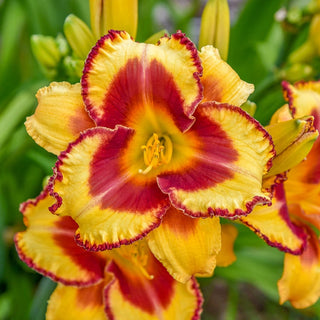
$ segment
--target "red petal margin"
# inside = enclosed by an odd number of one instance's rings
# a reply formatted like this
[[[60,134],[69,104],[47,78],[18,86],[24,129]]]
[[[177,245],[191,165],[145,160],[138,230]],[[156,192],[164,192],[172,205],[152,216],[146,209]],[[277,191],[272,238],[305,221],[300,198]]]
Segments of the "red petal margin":
[[[225,129],[219,122],[208,118],[203,110],[212,108],[219,111],[229,110],[243,118],[256,130],[261,134],[261,138],[267,140],[270,147],[268,159],[264,166],[265,172],[270,169],[275,152],[271,136],[267,132],[259,123],[240,108],[226,104],[220,104],[213,102],[206,102],[199,105],[194,115],[196,120],[193,126],[184,134],[188,140],[188,133],[195,134],[199,142],[199,148],[195,153],[192,166],[183,168],[179,171],[173,172],[166,172],[158,176],[158,183],[160,188],[164,193],[168,194],[171,202],[175,207],[182,210],[187,214],[193,217],[219,216],[224,217],[233,218],[250,213],[256,204],[271,204],[270,200],[262,194],[254,196],[251,200],[246,202],[244,210],[236,208],[233,212],[225,208],[215,208],[208,206],[206,212],[194,211],[190,210],[182,202],[177,195],[176,191],[191,192],[201,192],[207,189],[213,188],[225,182],[234,179],[235,169],[231,169],[240,157],[238,150],[234,147],[232,138]],[[213,191],[212,197],[215,196]]]
[[[48,215],[49,218],[41,220],[39,225],[36,226],[38,231],[44,230],[47,234],[47,238],[53,240],[53,245],[59,246],[60,251],[71,260],[73,264],[77,265],[79,269],[91,274],[90,279],[85,281],[83,279],[71,280],[65,276],[63,269],[68,267],[66,264],[67,260],[61,263],[57,270],[61,271],[57,274],[39,265],[34,261],[33,257],[28,255],[20,244],[25,234],[29,232],[33,232],[33,222],[30,216],[34,213],[28,210],[36,210],[36,207],[49,196],[48,185],[40,194],[37,198],[26,201],[20,205],[20,210],[24,217],[24,222],[27,227],[26,231],[17,233],[14,238],[17,252],[21,260],[25,262],[28,266],[41,274],[65,285],[85,286],[97,283],[103,278],[104,272],[105,260],[96,254],[86,251],[77,245],[74,238],[74,233],[77,228],[77,224],[69,217],[58,217],[51,214],[48,210],[43,212],[43,215]],[[51,255],[52,263],[56,265],[60,263],[60,259]],[[45,246],[46,244],[40,235],[37,242]],[[51,247],[49,245],[45,253],[50,256]],[[40,255],[43,253],[39,252],[36,254]]]
[[[87,110],[98,126],[103,126],[114,129],[116,125],[120,125],[131,127],[137,112],[144,112],[145,105],[163,108],[165,112],[170,114],[181,131],[185,131],[191,126],[194,121],[192,115],[202,98],[202,86],[200,82],[200,77],[202,73],[202,66],[195,45],[180,31],[172,35],[171,39],[178,41],[185,48],[189,54],[185,60],[190,59],[194,63],[193,74],[184,74],[181,80],[182,84],[177,84],[170,70],[160,59],[159,61],[153,51],[150,57],[149,51],[150,45],[154,51],[157,46],[146,44],[136,44],[144,47],[143,51],[134,57],[128,57],[126,64],[115,71],[112,81],[108,86],[101,106],[95,105],[90,97],[92,91],[92,87],[90,79],[94,77],[98,74],[101,76],[102,71],[96,69],[96,61],[100,55],[104,55],[104,47],[108,47],[120,41],[127,41],[129,46],[133,41],[126,38],[122,31],[118,31],[110,30],[108,34],[101,38],[93,48],[89,54],[85,64],[83,75],[81,80],[83,97]],[[190,105],[185,105],[185,98],[181,92],[179,85],[186,85],[187,81],[187,77],[193,78],[198,87],[198,94]],[[157,47],[164,47],[166,42],[160,40]],[[160,54],[163,54],[163,50],[158,49]],[[107,58],[105,58],[105,63],[108,63]],[[174,48],[170,51],[179,50]],[[114,50],[119,50],[116,46]],[[178,54],[173,57],[177,58]]]
[[[295,250],[290,248],[284,243],[273,241],[265,234],[262,233],[257,226],[250,224],[250,220],[246,222],[246,218],[240,218],[241,222],[246,225],[252,230],[270,246],[275,247],[284,252],[296,255],[300,255],[304,250],[306,246],[307,242],[307,235],[302,227],[300,227],[293,223],[290,219],[288,208],[286,201],[285,192],[283,182],[273,185],[274,198],[272,202],[277,202],[281,203],[281,207],[278,211],[278,213],[281,218],[294,235],[301,240],[301,245]],[[250,218],[251,214],[255,214],[254,210],[248,217]],[[270,206],[268,209],[272,210],[272,206]],[[272,223],[272,221],[269,222]]]
[[[170,205],[167,195],[163,194],[159,188],[155,179],[143,181],[136,181],[135,176],[123,163],[127,145],[134,135],[134,130],[122,126],[118,126],[113,130],[101,127],[89,129],[82,133],[79,138],[68,146],[67,150],[61,153],[54,169],[54,174],[50,182],[50,193],[57,200],[49,209],[52,213],[60,215],[69,215],[80,225],[76,233],[76,240],[79,245],[91,251],[99,251],[114,248],[124,244],[129,244],[144,237],[161,223],[161,218],[165,213]],[[106,233],[111,238],[117,231],[118,237],[128,234],[128,238],[102,243],[91,243],[82,237],[83,233],[92,234],[98,232]],[[81,155],[81,145],[84,140],[93,138],[91,145],[93,149]],[[76,181],[80,177],[74,170],[88,170],[88,181]],[[108,220],[112,214],[114,223],[107,229],[101,229],[100,225]],[[130,216],[130,221],[119,218],[115,220],[117,213],[121,218],[121,214]],[[95,224],[87,219],[98,219]],[[58,183],[62,192],[56,191]],[[96,140],[100,141],[96,147]],[[88,211],[90,218],[86,218]],[[65,193],[65,197],[59,193]],[[140,175],[137,171],[136,175]]]

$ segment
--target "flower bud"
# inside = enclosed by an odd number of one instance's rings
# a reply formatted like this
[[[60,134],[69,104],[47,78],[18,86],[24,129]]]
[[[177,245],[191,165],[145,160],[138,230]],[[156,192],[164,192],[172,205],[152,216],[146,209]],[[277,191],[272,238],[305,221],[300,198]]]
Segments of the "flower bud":
[[[59,62],[61,57],[60,51],[56,41],[53,37],[40,35],[32,35],[31,40],[31,47],[34,55],[42,67],[47,68],[55,68]]]
[[[51,80],[55,78],[57,74],[57,68],[61,58],[61,54],[59,50],[59,47],[56,41],[53,37],[40,35],[32,35],[31,40],[31,45],[32,51],[34,55],[39,63],[42,70],[46,77]]]
[[[201,20],[200,34],[199,41],[199,49],[206,45],[212,45],[218,49],[222,58],[227,61],[229,44],[230,24],[230,19],[228,1],[226,0],[208,0],[203,12]]]
[[[144,43],[152,44],[156,44],[159,40],[162,37],[166,34],[168,34],[168,31],[165,29],[162,30],[156,33],[151,36],[146,40],[145,39]]]
[[[71,13],[66,19],[64,25],[64,32],[67,39],[74,53],[77,58],[82,59],[86,58],[91,48],[95,44],[95,40],[90,30],[86,24],[80,19]]]
[[[251,101],[248,100],[240,106],[241,108],[242,109],[248,113],[249,115],[253,117],[257,107],[256,103],[255,103]]]
[[[315,75],[316,71],[311,65],[303,63],[294,63],[288,67],[283,69],[279,71],[278,75],[280,79],[285,80],[289,82],[294,82],[304,80],[308,80],[312,79]]]
[[[107,33],[110,29],[121,30],[125,30],[135,39],[137,29],[138,15],[138,0],[90,0],[90,13],[91,27],[96,40],[102,36]]]
[[[289,62],[292,63],[301,63],[310,62],[313,58],[317,56],[317,55],[320,56],[320,40],[319,36],[320,32],[320,14],[316,14],[312,19],[310,26],[308,38],[303,44],[290,54],[289,58]]]
[[[294,119],[273,124],[266,127],[266,129],[272,137],[275,146],[276,156],[273,160],[273,165],[265,177],[273,176],[286,171],[297,165],[307,156],[318,136],[318,131],[315,130],[313,126],[313,116],[308,116],[298,119]]]
[[[81,78],[84,65],[84,60],[75,59],[69,56],[68,56],[64,58],[63,63],[66,73],[67,73],[71,80],[79,81],[80,77]]]

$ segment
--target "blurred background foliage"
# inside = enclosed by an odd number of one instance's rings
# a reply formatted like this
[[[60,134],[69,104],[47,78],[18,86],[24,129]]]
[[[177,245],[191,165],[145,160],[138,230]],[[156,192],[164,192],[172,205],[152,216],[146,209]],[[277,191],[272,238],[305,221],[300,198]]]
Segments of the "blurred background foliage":
[[[32,271],[20,261],[16,254],[13,242],[14,233],[23,229],[22,216],[19,212],[19,204],[29,198],[33,198],[41,191],[43,180],[52,173],[55,158],[36,145],[26,132],[23,123],[28,115],[32,114],[36,106],[35,94],[38,88],[49,84],[31,52],[30,40],[31,34],[41,34],[55,37],[59,34],[63,34],[63,23],[68,14],[73,13],[89,24],[89,5],[87,0],[0,0],[0,230],[1,234],[0,241],[0,320],[43,320],[45,316],[46,302],[56,284]],[[307,39],[310,22],[310,13],[304,9],[311,2],[306,0],[254,0],[242,1],[230,0],[233,24],[231,34],[229,57],[228,61],[244,80],[255,84],[256,92],[249,98],[257,104],[256,119],[267,125],[272,113],[284,103],[280,83],[283,78],[292,81],[302,78],[318,78],[320,69],[318,58],[312,60],[305,69],[288,65],[288,55]],[[269,247],[246,228],[239,227],[239,234],[236,244],[237,261],[230,267],[216,269],[213,279],[199,279],[205,298],[204,311],[202,319],[319,319],[320,311],[319,303],[309,309],[296,311],[287,304],[279,306],[276,282],[281,277],[283,254],[276,249]],[[139,0],[139,23],[137,40],[144,41],[154,33],[164,28],[171,32],[180,29],[196,42],[198,37],[201,13],[205,1],[195,0]]]

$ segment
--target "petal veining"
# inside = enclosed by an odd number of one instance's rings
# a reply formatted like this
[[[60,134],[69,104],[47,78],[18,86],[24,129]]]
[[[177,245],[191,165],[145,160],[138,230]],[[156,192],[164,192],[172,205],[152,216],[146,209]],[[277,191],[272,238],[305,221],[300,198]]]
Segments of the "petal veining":
[[[48,151],[57,154],[66,149],[69,143],[76,139],[82,131],[95,126],[93,120],[89,117],[82,100],[80,84],[72,85],[66,82],[57,83],[53,82],[47,87],[40,89],[37,93],[38,105],[34,114],[28,118],[25,124],[28,134],[42,147]]]
[[[160,226],[148,235],[148,243],[151,250],[157,258],[166,268],[171,275],[177,280],[184,283],[190,279],[193,275],[200,276],[211,276],[215,267],[216,261],[216,256],[220,250],[221,244],[221,234],[219,218],[215,217],[206,219],[198,219],[189,217],[183,214],[184,213],[172,207],[166,213]]]
[[[211,46],[204,46],[199,54],[203,67],[203,75],[201,79],[204,89],[204,97],[203,102],[208,101],[212,101],[226,103],[237,106],[241,106],[248,98],[254,89],[253,85],[241,80],[237,73],[223,60],[221,58],[217,49]]]

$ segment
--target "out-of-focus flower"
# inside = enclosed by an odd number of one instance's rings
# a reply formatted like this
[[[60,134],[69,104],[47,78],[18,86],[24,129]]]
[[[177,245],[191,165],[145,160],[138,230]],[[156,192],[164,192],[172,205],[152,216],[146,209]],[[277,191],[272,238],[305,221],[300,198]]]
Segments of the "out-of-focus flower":
[[[298,48],[290,54],[289,59],[288,59],[291,64],[299,63],[303,63],[310,62],[315,56],[319,56],[320,54],[320,41],[319,37],[320,29],[320,14],[316,14],[312,19],[310,26],[309,34],[307,40]]]
[[[212,45],[219,50],[221,57],[225,60],[227,60],[228,54],[229,45],[230,23],[229,5],[227,0],[208,0],[203,12],[201,20],[200,34],[199,39],[199,49],[206,45]]]
[[[278,282],[278,287],[280,298],[280,304],[283,304],[286,300],[290,301],[293,307],[298,308],[305,308],[310,306],[316,302],[320,296],[320,248],[319,239],[315,232],[306,224],[300,224],[300,225],[308,235],[307,240],[306,247],[302,254],[297,256],[289,253],[285,254],[283,275]],[[295,214],[295,218],[299,215],[297,210],[301,210],[301,207],[297,206],[295,210],[291,211],[291,214]],[[295,222],[299,225],[299,220]]]
[[[39,103],[35,114],[26,121],[27,130],[37,143],[52,153],[60,154],[51,183],[51,192],[57,202],[51,206],[51,211],[62,216],[70,215],[79,226],[76,232],[76,242],[90,250],[105,250],[131,243],[149,234],[148,241],[153,253],[176,279],[185,282],[194,274],[204,276],[212,274],[221,245],[219,218],[214,216],[235,217],[248,214],[256,204],[270,203],[269,193],[261,189],[262,176],[270,166],[274,151],[269,135],[260,124],[239,108],[225,103],[240,106],[252,91],[254,87],[242,81],[226,62],[221,59],[216,49],[206,45],[199,54],[191,41],[180,32],[170,37],[163,37],[157,45],[135,43],[127,33],[113,31],[100,40],[92,50],[86,62],[81,84],[53,83],[48,87],[40,90],[37,95]],[[211,219],[194,219],[201,217]]]
[[[192,278],[184,284],[175,281],[166,270],[153,256],[144,239],[131,245],[105,252],[93,253],[79,247],[74,240],[74,235],[77,225],[71,218],[52,215],[47,208],[55,202],[48,194],[48,189],[45,189],[38,198],[25,202],[21,207],[27,230],[16,234],[15,239],[17,250],[21,259],[35,270],[59,283],[49,301],[46,320],[61,319],[79,320],[84,319],[126,319],[200,319],[202,299],[196,280]]]
[[[287,180],[284,184],[284,190],[286,195],[288,208],[292,221],[307,234],[307,240],[306,247],[302,255],[294,256],[288,253],[285,256],[283,277],[278,281],[278,286],[280,297],[280,304],[288,300],[297,308],[305,308],[311,305],[317,301],[320,295],[320,249],[319,240],[314,230],[320,230],[320,164],[319,160],[320,150],[320,144],[318,139],[313,146],[305,161],[290,170],[287,175]],[[285,96],[289,104],[283,107],[276,115],[276,119],[282,119],[289,116],[294,119],[309,115],[313,116],[315,129],[320,130],[320,83],[316,81],[309,82],[301,82],[291,85],[288,83],[283,83]]]
[[[296,194],[291,200],[287,190],[287,185],[292,183],[291,172],[296,172],[300,166],[303,166],[305,157],[312,157],[313,150],[310,152],[311,148],[317,148],[317,144],[316,140],[318,136],[317,124],[313,125],[314,113],[311,111],[313,103],[310,99],[304,98],[304,103],[311,108],[300,113],[293,119],[288,105],[286,105],[275,113],[270,125],[265,128],[271,135],[275,146],[276,156],[273,160],[273,166],[264,177],[264,187],[273,191],[272,205],[268,207],[256,207],[248,216],[240,218],[240,221],[245,224],[255,232],[270,245],[278,248],[283,251],[296,255],[302,253],[307,244],[307,235],[304,229],[292,222],[290,218],[292,216],[290,205],[293,201],[298,202],[299,197],[306,197],[302,189],[295,189]],[[296,92],[296,89],[287,83],[283,83],[285,88],[290,88]],[[292,103],[292,94],[288,99],[288,93],[284,94],[288,100]],[[285,172],[289,170],[288,181],[284,182],[286,179]]]

